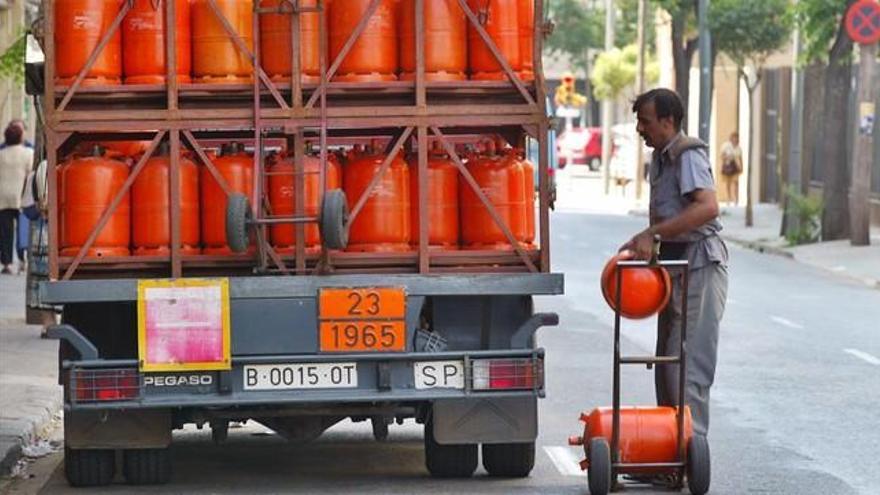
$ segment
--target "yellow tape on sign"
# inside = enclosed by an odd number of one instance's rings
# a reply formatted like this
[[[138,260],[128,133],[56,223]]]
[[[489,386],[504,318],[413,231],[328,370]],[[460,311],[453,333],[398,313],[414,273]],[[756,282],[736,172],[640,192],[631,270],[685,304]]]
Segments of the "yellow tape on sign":
[[[139,369],[144,372],[188,371],[195,370],[231,370],[231,352],[229,298],[229,283],[227,278],[210,279],[146,279],[138,281],[138,345]]]

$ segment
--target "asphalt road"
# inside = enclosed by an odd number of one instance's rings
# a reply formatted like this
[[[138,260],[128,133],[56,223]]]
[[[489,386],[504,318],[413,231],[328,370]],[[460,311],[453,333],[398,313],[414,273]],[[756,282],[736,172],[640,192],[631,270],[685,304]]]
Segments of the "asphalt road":
[[[731,247],[729,303],[722,327],[720,358],[713,398],[710,438],[713,465],[712,490],[713,494],[880,494],[878,411],[880,404],[880,336],[878,330],[880,291],[864,288],[782,258]],[[119,483],[94,493],[499,493],[587,494],[586,478],[575,468],[583,453],[566,445],[567,436],[580,433],[579,412],[610,403],[612,315],[601,298],[597,281],[604,261],[645,222],[645,218],[577,213],[553,213],[553,266],[566,274],[566,296],[538,300],[537,310],[559,312],[560,326],[539,331],[539,344],[547,349],[547,398],[540,402],[540,432],[535,470],[529,478],[518,480],[493,480],[480,467],[474,479],[449,481],[428,478],[424,465],[420,425],[393,426],[385,443],[374,443],[368,423],[337,425],[316,442],[300,446],[287,444],[255,422],[231,431],[229,440],[220,446],[212,443],[209,429],[175,433],[173,481],[168,486],[133,488]],[[43,461],[33,478],[11,493],[84,493],[66,486],[58,453]],[[628,368],[624,375],[624,404],[652,404],[652,376],[642,368]],[[623,352],[642,355],[653,350],[653,321],[625,326]],[[667,493],[640,487],[628,493]]]

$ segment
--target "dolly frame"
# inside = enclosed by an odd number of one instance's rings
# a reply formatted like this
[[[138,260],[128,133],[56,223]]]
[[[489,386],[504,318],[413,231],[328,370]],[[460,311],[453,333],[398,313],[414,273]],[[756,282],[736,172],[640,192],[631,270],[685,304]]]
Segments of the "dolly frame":
[[[686,445],[684,439],[685,390],[687,362],[687,303],[689,270],[687,260],[659,260],[653,259],[648,261],[635,261],[627,260],[617,261],[614,330],[614,343],[612,423],[612,436],[610,444],[611,464],[611,485],[613,489],[617,484],[618,475],[644,468],[664,470],[673,470],[677,473],[676,488],[682,488],[686,466]],[[621,366],[625,364],[644,364],[650,369],[656,365],[673,365],[679,368],[679,386],[676,417],[677,434],[676,439],[676,460],[672,462],[644,463],[621,463],[619,450],[620,438],[620,398]],[[621,322],[621,301],[623,277],[623,270],[647,267],[659,267],[666,270],[679,271],[681,275],[681,336],[679,344],[679,352],[677,356],[622,356],[620,348]],[[675,298],[670,294],[670,305]],[[671,283],[670,290],[675,291]]]

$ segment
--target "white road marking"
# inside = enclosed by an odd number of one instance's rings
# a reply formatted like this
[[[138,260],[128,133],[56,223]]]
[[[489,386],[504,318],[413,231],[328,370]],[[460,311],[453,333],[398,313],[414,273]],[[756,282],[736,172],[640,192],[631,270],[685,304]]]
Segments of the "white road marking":
[[[843,351],[848,353],[858,358],[871,364],[876,366],[880,366],[880,359],[870,354],[855,349],[848,348]]]
[[[804,329],[803,326],[785,318],[778,316],[771,316],[771,320],[779,324],[790,328],[797,329]]]
[[[570,448],[561,446],[546,446],[543,448],[554,464],[559,473],[565,476],[586,476],[586,472],[580,469],[579,461]]]

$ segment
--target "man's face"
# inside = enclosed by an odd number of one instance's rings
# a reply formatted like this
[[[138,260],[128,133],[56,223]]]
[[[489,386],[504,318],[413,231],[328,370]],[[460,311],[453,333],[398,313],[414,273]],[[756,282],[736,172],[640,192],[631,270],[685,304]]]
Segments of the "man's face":
[[[641,106],[637,114],[637,131],[649,147],[656,148],[660,148],[666,144],[677,132],[671,116],[663,119],[658,119],[656,113],[654,101],[649,101]]]

